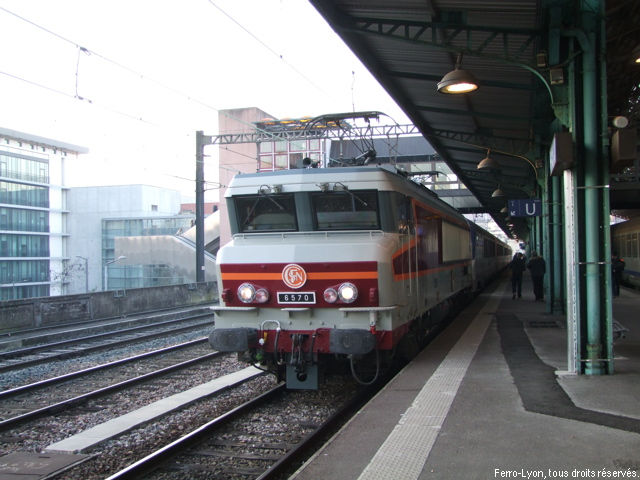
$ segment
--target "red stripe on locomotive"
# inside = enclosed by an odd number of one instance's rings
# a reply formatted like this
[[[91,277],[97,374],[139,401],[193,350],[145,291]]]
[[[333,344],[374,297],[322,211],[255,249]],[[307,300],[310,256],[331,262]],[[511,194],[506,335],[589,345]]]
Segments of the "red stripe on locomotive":
[[[378,281],[377,262],[372,261],[352,262],[330,263],[326,262],[310,263],[297,263],[306,271],[307,279],[303,286],[292,288],[286,285],[283,279],[283,269],[290,264],[282,263],[235,264],[221,264],[221,270],[222,288],[233,293],[226,305],[243,305],[236,297],[237,288],[244,283],[251,283],[256,286],[267,289],[269,293],[269,300],[265,303],[258,305],[262,308],[280,308],[284,306],[298,305],[317,308],[344,307],[345,303],[337,303],[331,304],[325,301],[323,296],[324,290],[330,287],[336,287],[345,282],[352,282],[358,289],[358,298],[348,306],[352,307],[361,307],[378,306],[378,297],[377,293]],[[283,305],[277,302],[277,292],[315,292],[316,298],[316,304],[295,303]],[[373,288],[376,295],[371,294]]]
[[[260,347],[266,352],[273,353],[277,337],[278,347],[278,353],[287,353],[292,351],[292,339],[295,334],[301,334],[305,336],[302,345],[302,351],[309,352],[312,348],[314,353],[322,354],[330,353],[330,328],[319,328],[314,330],[288,330],[277,335],[276,331],[268,329],[258,332],[265,343]],[[408,331],[410,325],[407,323],[392,331],[377,331],[375,335],[377,339],[376,348],[382,350],[390,350],[394,348]]]

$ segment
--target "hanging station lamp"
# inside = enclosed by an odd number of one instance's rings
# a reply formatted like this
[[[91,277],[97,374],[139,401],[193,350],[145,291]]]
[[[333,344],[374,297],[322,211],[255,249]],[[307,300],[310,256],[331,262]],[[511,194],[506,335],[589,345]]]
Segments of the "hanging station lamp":
[[[481,160],[477,165],[477,169],[488,169],[490,168],[495,169],[499,168],[499,165],[497,161],[491,157],[490,156],[490,148],[489,150],[488,148],[486,157]]]
[[[474,76],[469,72],[460,68],[462,60],[462,53],[458,53],[454,70],[447,73],[437,85],[438,92],[448,94],[461,94],[473,92],[478,89],[478,83]]]

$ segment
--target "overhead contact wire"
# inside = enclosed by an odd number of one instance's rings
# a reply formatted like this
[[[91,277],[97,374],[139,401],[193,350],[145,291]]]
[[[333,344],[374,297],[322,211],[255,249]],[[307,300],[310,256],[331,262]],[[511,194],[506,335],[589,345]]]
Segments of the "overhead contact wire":
[[[195,97],[146,75],[135,70],[121,63],[111,59],[72,40],[26,18],[5,8],[0,6],[0,10],[5,12],[63,41],[68,43],[83,52],[94,55],[102,60],[115,66],[143,80],[149,81],[157,85],[166,90],[183,97],[187,100],[206,108],[222,114],[228,118],[251,127],[270,136],[270,132],[258,129],[251,123],[231,116],[211,105]],[[5,74],[26,82],[69,97],[78,100],[90,101],[79,96],[73,96],[65,93],[21,78],[10,74]],[[141,118],[128,114],[111,110],[131,118],[145,121]]]

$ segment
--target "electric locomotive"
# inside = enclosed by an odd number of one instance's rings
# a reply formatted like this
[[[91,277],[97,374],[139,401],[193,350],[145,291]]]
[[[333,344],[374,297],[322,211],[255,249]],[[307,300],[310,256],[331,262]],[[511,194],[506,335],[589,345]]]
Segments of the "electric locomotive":
[[[349,362],[355,378],[362,383],[372,382],[383,367],[397,354],[409,358],[418,352],[427,333],[444,319],[452,305],[471,294],[510,260],[510,248],[474,225],[430,191],[401,174],[392,166],[297,169],[235,176],[225,194],[233,237],[218,253],[217,262],[220,305],[215,307],[215,328],[208,339],[213,348],[224,352],[238,352],[248,361],[285,378],[289,388],[318,389],[321,370],[335,360]],[[478,259],[486,254],[493,257],[481,264]],[[361,366],[372,367],[365,377]]]

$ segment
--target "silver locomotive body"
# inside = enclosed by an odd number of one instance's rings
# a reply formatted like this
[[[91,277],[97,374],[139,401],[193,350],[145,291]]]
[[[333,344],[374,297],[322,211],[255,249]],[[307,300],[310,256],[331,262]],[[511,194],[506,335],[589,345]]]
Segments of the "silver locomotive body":
[[[479,279],[473,271],[472,244],[476,237],[465,218],[426,189],[403,176],[381,167],[288,170],[267,174],[236,175],[226,194],[233,239],[219,251],[217,259],[220,305],[215,307],[216,327],[210,337],[211,346],[220,351],[240,352],[249,360],[285,377],[290,388],[318,388],[320,368],[335,358],[351,361],[355,377],[354,362],[375,364],[375,372],[396,353],[409,357],[417,351],[426,333],[443,318],[455,300],[471,293]],[[502,262],[493,261],[496,271]],[[372,379],[358,378],[363,383]]]

